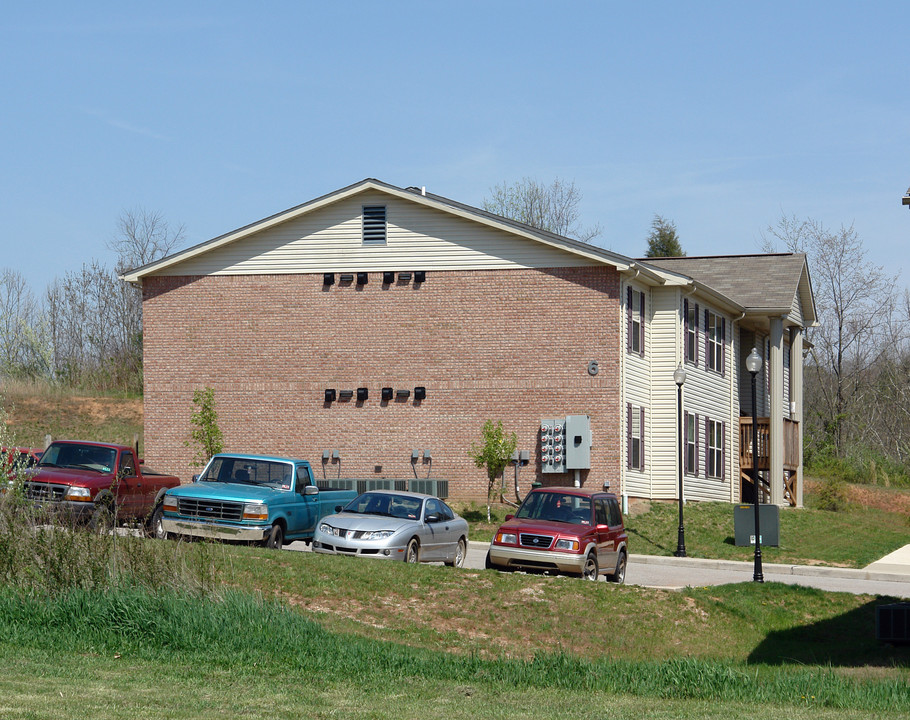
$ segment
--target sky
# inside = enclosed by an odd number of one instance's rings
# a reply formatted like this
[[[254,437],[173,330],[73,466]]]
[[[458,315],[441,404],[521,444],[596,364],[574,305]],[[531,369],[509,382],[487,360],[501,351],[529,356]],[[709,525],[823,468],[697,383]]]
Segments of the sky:
[[[655,214],[673,221],[688,256],[759,252],[765,231],[784,215],[819,221],[833,230],[853,224],[872,262],[910,282],[910,210],[900,202],[910,183],[910,105],[906,4],[894,2],[553,2],[525,1],[369,2],[42,2],[5,6],[0,26],[0,265],[20,272],[39,296],[51,281],[96,259],[114,264],[108,244],[124,211],[145,209],[184,229],[188,247],[368,177],[402,187],[423,186],[434,193],[478,207],[496,184],[524,179],[573,181],[582,194],[580,224],[603,226],[597,244],[627,256],[642,257]]]

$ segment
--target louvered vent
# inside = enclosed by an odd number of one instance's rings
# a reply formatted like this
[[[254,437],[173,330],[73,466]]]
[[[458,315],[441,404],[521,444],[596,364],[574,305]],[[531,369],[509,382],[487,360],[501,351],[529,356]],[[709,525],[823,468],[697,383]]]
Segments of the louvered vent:
[[[382,245],[386,244],[386,206],[363,206],[363,245]]]

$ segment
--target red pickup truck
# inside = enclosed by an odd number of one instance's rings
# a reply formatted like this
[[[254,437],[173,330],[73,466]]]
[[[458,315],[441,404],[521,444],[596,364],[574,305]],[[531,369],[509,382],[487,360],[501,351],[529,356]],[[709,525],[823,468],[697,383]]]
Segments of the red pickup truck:
[[[116,444],[76,441],[54,441],[43,453],[37,465],[25,471],[24,489],[26,498],[40,505],[42,509],[75,521],[87,522],[94,528],[101,530],[117,522],[145,521],[149,533],[157,537],[164,537],[161,525],[162,499],[166,490],[180,485],[179,478],[154,472],[142,467],[133,448]]]

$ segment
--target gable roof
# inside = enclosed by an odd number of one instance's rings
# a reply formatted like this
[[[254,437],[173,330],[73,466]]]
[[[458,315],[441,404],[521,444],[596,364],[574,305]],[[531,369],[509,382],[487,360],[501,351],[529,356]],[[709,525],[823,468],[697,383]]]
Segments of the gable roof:
[[[768,315],[789,313],[798,294],[806,325],[815,324],[817,317],[805,253],[769,253],[764,254],[721,256],[691,256],[660,258],[644,258],[639,261],[662,269],[688,276],[698,283],[705,285],[740,305],[746,313]]]
[[[143,277],[165,271],[181,263],[297,218],[366,191],[376,191],[472,221],[600,263],[612,266],[623,272],[639,265],[632,259],[603,248],[535,228],[438,195],[431,194],[416,188],[403,189],[371,178],[363,180],[284,211],[124,273],[120,279],[134,283],[141,282]],[[654,282],[663,283],[661,276],[653,271],[641,268]]]

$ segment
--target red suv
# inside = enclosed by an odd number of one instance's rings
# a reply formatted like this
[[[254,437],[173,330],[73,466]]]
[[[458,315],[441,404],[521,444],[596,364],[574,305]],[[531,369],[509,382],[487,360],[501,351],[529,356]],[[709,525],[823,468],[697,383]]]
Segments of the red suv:
[[[627,539],[619,503],[615,495],[606,491],[595,491],[578,488],[548,487],[534,489],[527,496],[515,516],[509,515],[496,533],[487,556],[487,567],[561,572],[578,575],[590,580],[597,580],[600,574],[606,574],[611,582],[624,583],[628,556]]]

